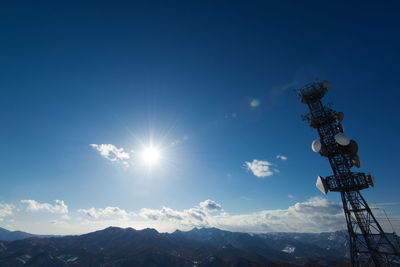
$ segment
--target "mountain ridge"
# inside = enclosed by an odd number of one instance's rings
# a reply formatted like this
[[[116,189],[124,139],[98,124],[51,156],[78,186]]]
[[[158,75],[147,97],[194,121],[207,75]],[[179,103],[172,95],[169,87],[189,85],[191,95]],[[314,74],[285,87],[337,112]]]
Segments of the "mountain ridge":
[[[194,228],[188,231],[177,230],[172,233],[159,233],[156,229],[148,228],[139,231],[132,228],[111,227],[81,235],[55,236],[48,237],[38,236],[30,236],[24,239],[9,241],[0,241],[0,266],[7,266],[115,266],[257,266],[305,266],[309,264],[317,264],[333,266],[348,263],[346,231],[317,234],[289,233],[268,233],[260,234],[233,232],[212,228]]]

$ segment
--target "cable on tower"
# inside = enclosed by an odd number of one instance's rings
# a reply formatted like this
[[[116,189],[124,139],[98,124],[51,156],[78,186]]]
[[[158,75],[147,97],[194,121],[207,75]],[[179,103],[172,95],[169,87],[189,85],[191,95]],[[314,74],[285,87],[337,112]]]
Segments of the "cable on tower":
[[[400,250],[397,244],[397,236],[394,234],[385,233],[373,214],[364,197],[361,195],[360,190],[366,189],[371,186],[375,187],[375,178],[370,174],[366,174],[362,172],[354,172],[350,169],[354,167],[360,168],[362,164],[360,157],[358,155],[358,146],[357,142],[349,138],[344,132],[344,128],[342,122],[344,118],[344,113],[336,111],[327,106],[322,104],[321,100],[331,87],[331,84],[327,81],[315,82],[308,84],[302,88],[297,90],[297,94],[302,102],[307,105],[310,111],[308,114],[302,116],[303,120],[308,122],[309,126],[317,130],[319,139],[313,141],[311,146],[313,151],[328,159],[333,172],[333,174],[325,177],[318,176],[316,186],[322,193],[327,194],[329,191],[340,192],[349,235],[351,262],[352,266],[360,266],[372,264],[376,266],[400,266]]]

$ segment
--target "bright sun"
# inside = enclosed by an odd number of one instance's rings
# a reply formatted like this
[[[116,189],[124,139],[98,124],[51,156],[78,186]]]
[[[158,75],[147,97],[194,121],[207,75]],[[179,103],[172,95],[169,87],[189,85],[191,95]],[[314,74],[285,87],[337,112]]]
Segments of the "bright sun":
[[[150,147],[145,147],[141,155],[143,162],[149,166],[150,166],[154,165],[158,163],[160,159],[160,153],[159,149],[150,146]]]

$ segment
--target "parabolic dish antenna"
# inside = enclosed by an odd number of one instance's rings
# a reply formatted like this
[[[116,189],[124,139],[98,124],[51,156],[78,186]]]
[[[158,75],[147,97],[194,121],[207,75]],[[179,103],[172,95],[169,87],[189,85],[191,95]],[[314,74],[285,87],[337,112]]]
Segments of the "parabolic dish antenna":
[[[316,186],[322,193],[326,195],[328,191],[328,186],[326,181],[323,177],[319,176],[318,177],[316,182]]]
[[[370,174],[368,174],[366,178],[367,178],[367,182],[373,187],[375,186],[376,181],[374,177]]]
[[[321,147],[322,147],[321,143],[319,139],[315,140],[312,143],[312,150],[317,153],[319,153],[321,151]]]
[[[335,140],[339,145],[346,146],[350,144],[350,138],[343,133],[340,133],[336,134],[334,138],[335,138]]]
[[[351,139],[349,146],[348,144],[349,155],[352,156],[356,156],[358,152],[358,145],[356,141],[352,140]]]

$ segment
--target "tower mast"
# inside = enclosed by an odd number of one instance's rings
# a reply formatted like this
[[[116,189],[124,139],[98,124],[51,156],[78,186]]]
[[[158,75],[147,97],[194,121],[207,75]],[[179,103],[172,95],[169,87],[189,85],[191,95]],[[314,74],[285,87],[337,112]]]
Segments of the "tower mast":
[[[373,264],[376,266],[396,266],[400,265],[400,257],[399,248],[395,246],[397,235],[385,233],[373,214],[364,197],[361,195],[360,190],[368,188],[370,186],[374,187],[376,181],[371,175],[360,172],[351,172],[353,166],[360,168],[361,161],[357,154],[358,150],[358,146],[356,142],[350,139],[345,135],[341,122],[344,116],[342,112],[338,112],[322,104],[321,100],[330,87],[329,81],[311,83],[298,90],[297,93],[302,103],[306,104],[311,112],[301,117],[313,128],[317,130],[320,138],[312,143],[312,149],[328,159],[334,175],[324,177],[318,176],[316,185],[325,195],[329,191],[340,192],[349,235],[351,262],[353,266],[360,266],[364,264]]]

